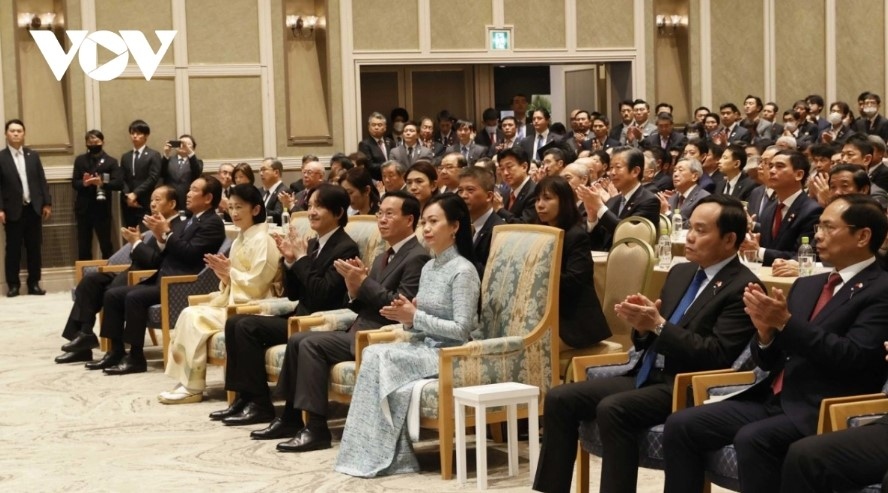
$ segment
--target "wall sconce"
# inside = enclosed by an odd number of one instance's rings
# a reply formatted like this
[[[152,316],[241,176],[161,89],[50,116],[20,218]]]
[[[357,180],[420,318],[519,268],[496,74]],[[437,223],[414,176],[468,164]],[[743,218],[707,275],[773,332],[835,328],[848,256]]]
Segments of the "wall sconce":
[[[672,14],[674,15],[657,15],[655,18],[655,23],[660,35],[674,35],[678,28],[687,25],[687,16]]]
[[[317,16],[311,15],[286,15],[286,26],[291,29],[292,34],[296,38],[309,38],[313,37],[315,29],[321,19]]]
[[[41,29],[52,30],[54,27],[54,22],[56,18],[56,14],[52,12],[48,12],[39,14],[31,13],[18,13],[18,27],[31,30],[37,30]]]

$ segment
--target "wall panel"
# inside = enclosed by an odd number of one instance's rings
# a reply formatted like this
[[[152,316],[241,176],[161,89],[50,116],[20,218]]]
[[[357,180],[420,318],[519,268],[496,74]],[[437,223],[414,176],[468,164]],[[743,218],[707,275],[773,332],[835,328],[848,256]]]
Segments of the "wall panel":
[[[493,24],[492,2],[488,1],[468,0],[430,0],[431,34],[431,45],[432,51],[452,50],[465,50],[470,49],[485,50],[487,41],[485,26]]]
[[[825,34],[800,36],[799,33],[825,33],[825,0],[780,0],[775,3],[775,31],[776,59],[774,65],[776,72],[776,99],[780,107],[789,108],[795,100],[803,99],[810,94],[826,95],[826,45]]]
[[[375,50],[419,50],[419,14],[417,1],[363,0],[352,0],[354,49],[358,51]]]
[[[257,0],[226,0],[222,9],[218,0],[188,0],[186,4],[186,13],[188,36],[188,51],[189,63],[203,64],[210,63],[259,63],[258,11]]]
[[[634,45],[634,3],[629,1],[593,0],[568,0],[576,3],[577,44],[578,48],[630,47]]]
[[[129,125],[133,120],[142,119],[149,124],[151,131],[147,146],[160,151],[164,142],[177,137],[176,124],[175,85],[173,80],[154,77],[150,82],[143,79],[119,79],[101,83],[101,129],[105,136],[105,150],[117,158],[132,147],[128,132]],[[200,142],[202,136],[195,133],[195,138]]]
[[[859,94],[864,91],[872,91],[881,95],[884,101],[887,95],[883,93],[885,82],[885,6],[883,2],[874,0],[839,0],[836,12],[836,30],[837,34],[836,51],[836,95],[838,99],[848,102],[857,113],[856,101]]]
[[[514,26],[513,42],[515,49],[556,49],[565,48],[566,44],[565,33],[565,0],[503,0],[505,15],[505,24]]]
[[[746,94],[764,94],[765,82],[763,61],[764,51],[763,3],[759,1],[734,2],[714,0],[711,4],[712,101],[713,109],[726,102],[733,102],[740,107]]]
[[[191,131],[199,142],[200,155],[206,159],[221,159],[262,156],[262,116],[259,110],[262,106],[261,97],[262,88],[260,79],[255,77],[231,77],[229,78],[193,78],[189,81],[192,112]],[[212,112],[201,112],[200,108],[212,108]],[[245,111],[244,108],[255,108],[251,111]]]
[[[135,30],[142,31],[151,46],[156,50],[159,46],[159,41],[154,34],[154,30],[173,30],[171,1],[119,0],[94,0],[96,16],[96,29],[116,32],[120,30]],[[161,64],[173,64],[174,45],[179,41],[175,40],[162,59]],[[98,49],[100,63],[112,59],[113,55],[105,49]],[[129,63],[134,64],[132,58]]]

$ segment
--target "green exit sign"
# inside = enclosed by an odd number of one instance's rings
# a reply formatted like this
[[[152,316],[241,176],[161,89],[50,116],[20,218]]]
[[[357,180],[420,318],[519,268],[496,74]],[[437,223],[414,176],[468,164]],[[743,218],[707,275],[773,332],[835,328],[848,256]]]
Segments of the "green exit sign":
[[[511,30],[505,29],[492,29],[489,31],[490,51],[509,51],[512,49],[511,36]]]

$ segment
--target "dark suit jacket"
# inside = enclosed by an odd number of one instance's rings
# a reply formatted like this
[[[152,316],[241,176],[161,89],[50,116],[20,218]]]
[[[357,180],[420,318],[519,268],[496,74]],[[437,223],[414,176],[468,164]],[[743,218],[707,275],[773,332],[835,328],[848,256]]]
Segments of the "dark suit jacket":
[[[425,148],[431,151],[435,158],[443,156],[444,152],[446,148],[441,142],[433,140],[430,146],[427,146],[420,141],[420,145]]]
[[[16,221],[21,218],[23,207],[23,186],[12,155],[8,147],[3,147],[0,151],[0,207],[5,214],[7,220]],[[30,205],[37,214],[41,216],[43,206],[53,204],[41,159],[37,152],[23,146],[21,150],[24,155],[26,173],[30,196]]]
[[[756,223],[761,224],[762,215],[766,207],[765,206],[773,201],[773,193],[772,198],[768,198],[763,201],[766,188],[764,185],[759,185],[752,189],[747,200],[748,204],[747,210],[749,214],[756,214]],[[753,231],[759,231],[756,227]]]
[[[658,147],[664,150],[668,153],[669,150],[675,147],[684,147],[687,143],[687,138],[682,134],[674,130],[669,136],[666,148],[663,148],[661,144],[660,134],[656,132],[643,139],[643,146],[648,148],[653,147]]]
[[[620,146],[619,139],[614,139],[609,136],[601,145],[600,150],[606,150]],[[597,139],[593,136],[587,139],[583,143],[582,150],[593,150],[593,141]]]
[[[872,122],[864,117],[859,117],[852,125],[852,129],[856,132],[871,135],[878,135],[888,142],[888,120],[882,114],[877,114],[875,118]]]
[[[163,156],[161,160],[161,177],[164,184],[172,186],[177,190],[177,204],[180,209],[184,209],[186,197],[191,184],[194,180],[201,176],[203,169],[203,161],[198,158],[195,154],[187,158],[187,169],[178,170],[178,154],[174,153],[174,155],[170,158]]]
[[[698,185],[693,188],[688,196],[681,205],[680,212],[685,225],[687,224],[693,209],[699,201],[710,194]],[[677,207],[677,206],[680,195],[677,191],[669,198],[668,202],[670,209],[672,215]]]
[[[479,274],[479,278],[483,279],[484,272],[486,267],[486,263],[489,256],[490,247],[492,236],[492,231],[494,227],[506,223],[505,220],[495,213],[491,213],[478,233],[473,243],[473,250],[474,262]]]
[[[533,161],[534,160],[541,161],[542,157],[534,154],[533,150],[535,141],[537,138],[536,132],[531,125],[528,128],[528,135],[516,144],[520,146],[524,149],[529,159]],[[544,145],[560,138],[550,130],[547,135],[543,144]]]
[[[445,149],[459,142],[458,141],[456,130],[452,129],[450,133],[446,135],[446,136],[439,132],[435,134],[434,138],[436,142],[440,143],[443,149]]]
[[[536,189],[536,185],[532,180],[528,180],[517,195],[516,199],[513,204],[510,193],[503,196],[504,203],[502,208],[496,213],[507,223],[511,224],[518,223],[535,223],[539,220],[535,208],[535,204],[538,193]]]
[[[776,199],[767,205],[761,215],[760,226],[761,231],[760,246],[765,248],[765,253],[763,261],[763,266],[770,266],[776,258],[790,259],[796,257],[798,249],[801,244],[801,237],[806,236],[812,240],[814,236],[814,226],[818,221],[824,208],[815,201],[802,192],[795,200],[789,209],[783,211],[781,226],[776,238],[772,238],[772,226],[776,210]]]
[[[172,233],[169,237],[162,252],[162,260],[158,273],[145,283],[152,283],[159,276],[195,274],[201,271],[205,267],[204,254],[218,252],[225,239],[225,231],[222,219],[212,210],[207,210],[198,217],[193,216],[185,221],[176,221],[171,224]]]
[[[607,201],[606,206],[608,210],[604,213],[590,233],[592,250],[601,251],[608,251],[612,245],[613,234],[619,221],[631,216],[641,216],[651,221],[658,232],[659,231],[660,205],[658,197],[647,190],[642,186],[628,199],[621,215],[619,209],[622,194],[618,194]]]
[[[281,216],[283,212],[283,205],[278,198],[278,194],[286,189],[286,185],[282,182],[275,186],[271,191],[266,207],[267,215],[271,216],[277,225],[281,225]],[[264,196],[265,192],[265,188],[261,188],[260,193]],[[298,202],[298,196],[297,198],[297,204]],[[304,193],[304,191],[299,193]]]
[[[674,186],[671,173],[666,173],[660,170],[655,176],[653,181],[656,185],[656,188],[660,191],[673,190]]]
[[[761,284],[757,277],[735,257],[727,263],[703,289],[676,325],[667,321],[659,337],[640,337],[635,330],[632,335],[636,348],[646,348],[655,343],[657,352],[665,356],[664,372],[671,375],[679,373],[728,368],[744,350],[754,332],[754,328],[746,312],[742,297],[747,283]],[[660,295],[662,302],[660,312],[664,318],[669,319],[689,286],[699,266],[693,262],[674,265],[668,274]]]
[[[293,315],[306,315],[319,311],[343,308],[347,301],[347,291],[343,277],[337,273],[332,263],[337,259],[348,259],[359,257],[360,253],[357,245],[342,228],[338,228],[331,236],[315,259],[312,254],[318,247],[318,238],[310,239],[308,247],[308,254],[298,260],[289,268],[284,268],[284,292],[289,299],[300,301]]]
[[[743,172],[741,174],[737,182],[731,191],[730,196],[734,197],[742,201],[748,201],[750,195],[756,186],[756,183]],[[727,180],[724,176],[721,182],[717,189],[717,193],[724,194],[725,188],[727,184]]]
[[[884,294],[888,288],[888,275],[876,262],[866,268],[839,289],[813,320],[809,319],[829,274],[798,278],[790,291],[787,302],[791,318],[767,348],[761,350],[755,338],[750,344],[754,360],[759,367],[771,371],[772,377],[759,384],[763,386],[771,383],[781,368],[785,370],[780,402],[786,415],[803,434],[812,435],[816,431],[820,402],[823,398],[879,392],[888,375],[888,367],[885,363],[882,342],[888,339],[888,298]]]
[[[158,183],[161,175],[162,165],[162,158],[160,153],[146,146],[134,165],[133,160],[133,151],[131,150],[123,154],[120,161],[120,165],[123,170],[124,184],[121,196],[122,207],[127,208],[125,194],[135,193],[140,206],[145,209],[149,208],[151,194]],[[185,209],[185,204],[176,204],[179,209]]]
[[[430,161],[433,161],[435,157],[434,152],[418,143],[413,146],[412,154],[408,155],[407,148],[404,146],[399,146],[392,149],[389,154],[389,158],[402,164],[408,168],[418,159],[426,159]]]
[[[476,144],[490,149],[493,144],[490,139],[490,136],[484,127],[478,131],[476,136],[474,140]],[[497,143],[501,143],[505,138],[502,129],[498,128],[495,133]]]
[[[577,225],[565,231],[563,246],[559,299],[559,334],[562,341],[574,348],[583,348],[588,347],[611,336],[611,332],[595,291],[593,280],[593,262],[590,254],[591,246],[588,236],[582,226]]]
[[[871,171],[870,176],[871,182],[878,186],[884,190],[888,190],[888,166],[882,163],[878,163],[875,167],[871,166]]]
[[[727,143],[742,142],[746,144],[751,143],[752,139],[751,133],[738,122],[727,137]]]
[[[704,171],[704,174],[700,177],[698,185],[711,194],[722,188],[723,186],[724,175],[720,171],[716,170],[713,174],[709,174]]]
[[[480,158],[487,156],[488,147],[481,146],[472,141],[468,145],[469,151],[467,161],[468,165],[471,166]],[[444,155],[452,153],[457,153],[462,154],[462,145],[457,141],[456,143],[446,149]]]
[[[810,122],[806,122],[801,125],[799,125],[796,137],[798,143],[804,142],[809,143],[814,143],[819,141],[820,132],[816,124]]]
[[[423,247],[414,236],[399,249],[387,266],[383,270],[382,263],[387,254],[384,252],[375,259],[368,276],[360,286],[357,296],[347,307],[358,314],[353,326],[353,330],[365,330],[374,329],[397,322],[382,317],[378,312],[382,307],[387,306],[400,294],[411,300],[416,296],[422,268],[430,258],[428,250]]]
[[[373,179],[377,180],[381,180],[381,165],[387,160],[386,156],[390,156],[390,150],[394,147],[394,143],[391,138],[387,137],[383,138],[386,150],[385,156],[375,139],[371,137],[367,137],[358,144],[358,151],[364,153],[368,158],[368,170],[371,174]]]
[[[123,171],[120,167],[117,160],[103,151],[100,155],[94,156],[88,153],[82,154],[75,158],[73,170],[72,185],[76,194],[74,206],[75,215],[111,214],[111,195],[113,191],[120,191],[123,187]],[[109,174],[109,180],[101,186],[106,194],[106,201],[96,201],[98,187],[92,186],[83,186],[83,177],[85,173],[92,174]]]

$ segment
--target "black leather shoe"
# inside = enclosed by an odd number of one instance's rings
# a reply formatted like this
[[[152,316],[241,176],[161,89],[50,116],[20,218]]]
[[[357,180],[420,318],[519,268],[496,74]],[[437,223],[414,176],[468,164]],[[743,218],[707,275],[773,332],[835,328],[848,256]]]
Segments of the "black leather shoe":
[[[46,294],[46,291],[40,288],[39,285],[32,285],[34,286],[29,286],[28,290],[28,294],[31,295],[39,295],[41,296]]]
[[[8,290],[7,297],[11,298],[13,297],[17,297],[20,293],[20,288],[17,286],[10,286]]]
[[[229,426],[240,426],[271,422],[275,417],[274,409],[266,406],[261,406],[254,402],[249,402],[240,413],[235,414],[222,419],[222,423]]]
[[[304,427],[295,437],[288,441],[277,444],[276,449],[280,452],[303,452],[317,450],[327,449],[331,448],[331,436],[329,432],[323,433],[314,432]]]
[[[212,412],[208,415],[211,420],[218,421],[233,415],[241,413],[248,403],[248,401],[238,397],[228,408]]]
[[[147,363],[144,357],[134,357],[130,354],[126,354],[117,365],[106,368],[102,371],[107,375],[122,375],[145,372],[147,371]]]
[[[55,363],[60,364],[89,361],[93,361],[92,355],[92,351],[89,349],[73,352],[66,352],[59,356],[54,359]]]
[[[289,421],[285,421],[281,418],[275,418],[268,427],[261,430],[252,431],[250,435],[252,439],[259,440],[263,440],[280,439],[295,436],[302,427],[299,423]]]
[[[67,352],[80,352],[86,350],[90,350],[99,347],[99,342],[97,336],[94,334],[87,334],[81,332],[72,340],[61,347],[61,350]]]
[[[99,361],[95,361],[91,362],[85,364],[85,368],[89,370],[103,370],[110,367],[117,365],[125,355],[123,353],[119,353],[107,352]]]

